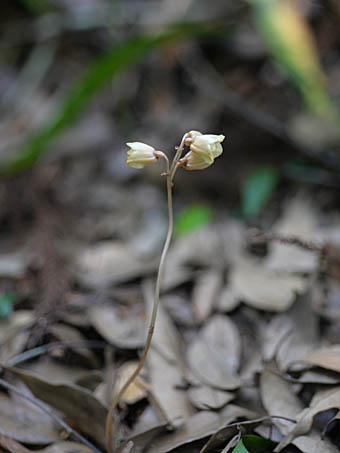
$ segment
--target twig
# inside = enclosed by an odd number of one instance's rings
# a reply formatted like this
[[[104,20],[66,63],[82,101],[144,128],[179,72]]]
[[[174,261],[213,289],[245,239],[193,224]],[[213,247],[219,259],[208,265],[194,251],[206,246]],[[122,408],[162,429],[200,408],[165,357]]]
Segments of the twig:
[[[40,409],[49,416],[57,423],[62,426],[69,435],[73,435],[73,437],[83,444],[84,444],[92,450],[97,453],[102,453],[102,451],[97,448],[81,435],[72,428],[70,426],[54,413],[47,409],[46,406],[33,396],[28,395],[24,393],[13,385],[9,383],[4,379],[0,378],[0,385],[22,397],[29,401]]]

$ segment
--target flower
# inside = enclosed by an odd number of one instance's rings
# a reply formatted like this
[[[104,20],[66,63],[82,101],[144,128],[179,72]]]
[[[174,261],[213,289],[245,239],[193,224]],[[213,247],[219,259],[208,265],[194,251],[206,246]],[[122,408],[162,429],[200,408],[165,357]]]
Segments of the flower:
[[[138,169],[142,169],[145,165],[149,165],[155,163],[159,157],[156,154],[156,150],[151,146],[141,142],[131,142],[126,144],[132,149],[127,151],[128,156],[126,162],[129,166]]]
[[[190,146],[190,150],[179,162],[188,170],[196,170],[205,169],[213,163],[215,158],[221,155],[223,151],[222,145],[221,144],[225,138],[224,135],[202,134],[196,131],[190,131],[185,142]]]

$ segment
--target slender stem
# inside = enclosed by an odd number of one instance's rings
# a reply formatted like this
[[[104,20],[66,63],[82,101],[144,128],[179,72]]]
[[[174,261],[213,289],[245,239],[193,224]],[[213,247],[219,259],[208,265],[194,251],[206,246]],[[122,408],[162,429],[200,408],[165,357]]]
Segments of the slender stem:
[[[166,159],[167,165],[167,189],[168,211],[168,230],[162,253],[160,260],[156,282],[154,296],[154,302],[145,346],[141,357],[135,370],[115,397],[109,409],[106,421],[106,445],[108,453],[113,453],[113,445],[112,436],[114,431],[115,423],[113,419],[114,412],[121,398],[127,389],[137,376],[144,365],[150,346],[155,326],[156,319],[159,300],[160,290],[163,274],[165,260],[170,244],[173,231],[173,219],[172,196],[172,179],[177,169],[175,165],[173,170],[170,169],[168,159]],[[184,143],[184,136],[180,147],[183,149]],[[182,154],[177,151],[176,156]]]
[[[170,177],[171,181],[173,180],[175,173],[178,167],[177,168],[177,164],[182,154],[184,147],[185,141],[188,135],[188,133],[187,133],[183,135],[181,142],[178,148],[172,163],[170,169]]]

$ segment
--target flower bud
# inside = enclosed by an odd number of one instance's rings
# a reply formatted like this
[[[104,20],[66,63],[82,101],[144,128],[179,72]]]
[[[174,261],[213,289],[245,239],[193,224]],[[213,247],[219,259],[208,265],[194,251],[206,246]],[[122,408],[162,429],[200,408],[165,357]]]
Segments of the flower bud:
[[[140,169],[147,165],[152,164],[156,162],[158,158],[156,155],[156,150],[152,146],[139,142],[131,142],[126,144],[132,149],[127,151],[128,156],[126,162],[129,166],[136,169]]]
[[[207,134],[203,135],[195,131],[192,131],[188,134],[192,134],[190,138],[191,139],[190,150],[181,160],[180,163],[188,170],[196,170],[205,169],[213,163],[215,158],[222,154],[223,150],[221,143],[222,143],[224,139],[224,135],[219,135]]]
[[[184,142],[184,143],[186,146],[190,146],[192,142],[193,142],[195,138],[202,135],[202,133],[198,131],[194,131],[194,130],[189,132],[186,134],[186,138]]]

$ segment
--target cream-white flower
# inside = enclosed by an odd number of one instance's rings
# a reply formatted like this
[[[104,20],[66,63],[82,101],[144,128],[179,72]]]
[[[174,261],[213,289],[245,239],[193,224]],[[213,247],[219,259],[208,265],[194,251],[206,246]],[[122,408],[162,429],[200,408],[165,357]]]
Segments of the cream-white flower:
[[[224,135],[202,134],[196,131],[191,131],[189,134],[188,145],[190,142],[190,150],[180,161],[186,170],[198,170],[208,168],[214,161],[214,159],[222,154],[223,149],[221,144],[225,138]]]
[[[147,165],[153,164],[157,161],[158,157],[156,154],[156,150],[151,146],[141,142],[131,142],[126,144],[131,148],[127,152],[128,156],[126,162],[129,166],[136,169],[140,169]]]

